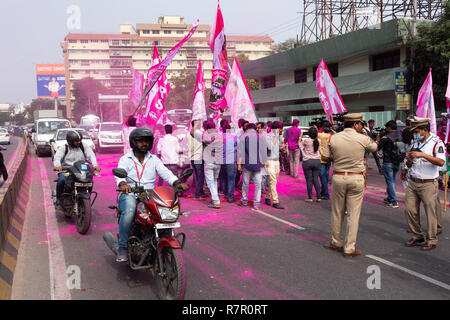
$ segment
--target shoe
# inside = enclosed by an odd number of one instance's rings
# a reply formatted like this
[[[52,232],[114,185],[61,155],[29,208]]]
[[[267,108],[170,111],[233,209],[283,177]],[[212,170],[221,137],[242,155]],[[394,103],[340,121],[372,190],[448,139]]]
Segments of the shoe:
[[[394,202],[387,204],[388,207],[395,208],[399,208],[399,207],[398,203]]]
[[[210,208],[219,209],[221,208],[220,204],[216,204],[211,203],[207,206]]]
[[[128,261],[128,255],[127,248],[119,247],[116,259],[116,262],[124,262]]]
[[[266,198],[265,200],[265,204],[269,206],[271,205],[271,200]]]
[[[313,202],[313,199],[306,199],[303,201],[308,202]]]
[[[286,209],[278,203],[276,203],[271,206],[277,209]]]
[[[316,198],[316,202],[321,202],[321,199],[319,197],[317,200]]]
[[[192,200],[199,201],[203,199],[200,197],[193,197]]]
[[[253,205],[252,208],[254,210],[259,210],[259,206],[257,206]]]
[[[335,245],[330,242],[330,243],[325,244],[324,247],[325,248],[341,252],[342,250],[343,252],[343,247],[341,246],[337,246]]]
[[[392,203],[387,199],[389,198],[384,198],[383,201],[386,205],[387,204]]]
[[[362,251],[357,249],[354,250],[354,251],[350,253],[345,253],[344,251],[344,257],[354,257],[362,254]]]
[[[243,207],[244,207],[248,205],[248,203],[246,202],[242,202],[242,201],[237,205]]]
[[[421,246],[421,250],[424,251],[429,251],[435,248],[436,248],[436,244],[432,244],[426,243],[425,245]]]
[[[406,248],[407,247],[411,247],[420,245],[424,242],[424,238],[419,239],[415,239],[413,238],[411,239],[405,243]]]
[[[321,200],[329,200],[329,197],[321,196]]]

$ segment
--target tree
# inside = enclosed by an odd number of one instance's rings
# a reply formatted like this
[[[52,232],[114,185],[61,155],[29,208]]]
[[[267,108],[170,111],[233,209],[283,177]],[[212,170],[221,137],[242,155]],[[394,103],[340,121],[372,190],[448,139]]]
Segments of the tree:
[[[276,44],[274,49],[274,53],[280,53],[294,48],[297,47],[297,43],[296,39],[292,38],[290,38],[280,43]]]
[[[414,50],[414,81],[410,81],[410,91],[413,90],[414,94],[414,102],[417,98],[417,95],[429,71],[430,66],[432,68],[433,90],[436,110],[445,110],[445,94],[447,85],[449,68],[450,52],[450,1],[444,2],[444,11],[442,15],[437,21],[430,23],[422,23],[417,26],[417,36],[414,40],[409,42],[409,46]],[[408,74],[412,74],[411,65],[409,58],[406,62],[409,66]]]
[[[98,101],[98,93],[105,93],[105,88],[100,81],[90,77],[87,77],[75,82],[74,83],[73,95],[75,99],[73,111],[73,116],[78,123],[81,117],[86,114],[93,113],[99,115],[101,110]]]
[[[193,100],[196,82],[196,70],[184,70],[184,71],[170,78],[169,82],[170,86],[170,91],[165,102],[166,110],[169,110],[179,108],[185,108],[189,109],[192,104]]]

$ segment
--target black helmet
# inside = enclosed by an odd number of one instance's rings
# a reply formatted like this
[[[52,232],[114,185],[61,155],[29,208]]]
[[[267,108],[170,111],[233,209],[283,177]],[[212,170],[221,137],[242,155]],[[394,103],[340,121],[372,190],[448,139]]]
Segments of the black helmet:
[[[74,130],[70,130],[67,132],[66,139],[66,140],[68,144],[70,147],[74,147],[74,142],[79,141],[81,142],[82,140],[82,136],[78,131]]]
[[[135,140],[139,138],[149,138],[149,150],[152,149],[154,138],[153,132],[148,129],[144,128],[136,128],[130,133],[129,138],[130,147],[135,150],[136,146]]]

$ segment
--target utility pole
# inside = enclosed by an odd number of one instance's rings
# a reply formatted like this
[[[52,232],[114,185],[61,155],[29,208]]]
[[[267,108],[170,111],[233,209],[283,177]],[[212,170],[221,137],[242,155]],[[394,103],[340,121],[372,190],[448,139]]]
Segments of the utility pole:
[[[412,71],[411,80],[411,101],[412,103],[411,110],[414,114],[415,98],[414,100],[415,92],[414,88],[415,78],[415,51],[413,46],[411,46],[411,73]],[[410,40],[414,41],[416,37],[416,28],[417,8],[417,0],[413,0],[412,2],[413,6],[412,18],[412,31],[411,35],[412,39]]]

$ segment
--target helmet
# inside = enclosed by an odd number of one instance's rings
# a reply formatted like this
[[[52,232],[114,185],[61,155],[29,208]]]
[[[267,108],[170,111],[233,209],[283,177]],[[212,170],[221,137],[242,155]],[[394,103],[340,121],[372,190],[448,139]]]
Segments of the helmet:
[[[135,140],[139,138],[149,138],[149,150],[152,149],[154,138],[153,132],[148,129],[144,128],[136,128],[130,133],[129,138],[130,147],[135,150],[136,146]]]
[[[79,141],[81,142],[82,140],[82,136],[78,131],[74,130],[70,130],[67,132],[66,139],[66,140],[68,144],[70,147],[74,147],[74,142]]]

